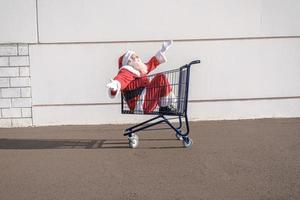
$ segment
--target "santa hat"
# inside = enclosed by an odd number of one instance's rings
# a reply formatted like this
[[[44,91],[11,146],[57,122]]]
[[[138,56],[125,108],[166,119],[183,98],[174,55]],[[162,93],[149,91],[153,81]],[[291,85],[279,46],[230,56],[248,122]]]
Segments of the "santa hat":
[[[127,52],[120,57],[118,62],[119,66],[120,69],[122,66],[123,66],[127,65],[130,58],[134,53],[135,55],[135,52],[130,50],[127,51]]]

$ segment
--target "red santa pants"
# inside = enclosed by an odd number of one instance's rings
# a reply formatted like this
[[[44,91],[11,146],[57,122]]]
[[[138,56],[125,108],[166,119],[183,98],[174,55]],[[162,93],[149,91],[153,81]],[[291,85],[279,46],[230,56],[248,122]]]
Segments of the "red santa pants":
[[[157,74],[150,82],[146,88],[146,92],[143,101],[144,99],[143,105],[142,105],[144,113],[148,113],[153,111],[161,101],[161,98],[164,97],[168,96],[171,93],[172,89],[172,88],[167,78],[164,74]]]

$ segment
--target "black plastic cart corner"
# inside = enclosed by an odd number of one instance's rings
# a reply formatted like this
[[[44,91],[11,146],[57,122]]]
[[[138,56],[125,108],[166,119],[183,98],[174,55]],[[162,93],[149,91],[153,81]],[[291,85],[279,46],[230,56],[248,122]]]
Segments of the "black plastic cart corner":
[[[122,91],[121,100],[121,110],[122,114],[157,115],[150,119],[138,124],[125,129],[124,136],[128,136],[129,143],[129,147],[133,148],[137,147],[138,143],[138,137],[135,133],[142,130],[152,127],[161,123],[165,123],[172,129],[176,132],[177,139],[182,140],[185,147],[191,147],[193,143],[189,136],[189,125],[187,113],[188,101],[189,87],[190,71],[190,67],[195,64],[199,64],[201,60],[195,60],[177,69],[171,70],[149,75],[146,77],[151,81],[157,74],[163,74],[168,79],[170,87],[172,87],[173,97],[171,100],[173,103],[174,110],[170,111],[164,111],[160,110],[158,105],[156,109],[148,113],[144,113],[143,111],[137,110],[132,111],[129,108],[126,101],[126,96]],[[170,120],[173,119],[177,119],[178,117],[179,123],[178,127],[173,125]],[[183,132],[183,122],[182,118],[184,118],[185,125],[185,129]],[[137,79],[133,81],[139,81]],[[173,118],[167,118],[173,116]]]

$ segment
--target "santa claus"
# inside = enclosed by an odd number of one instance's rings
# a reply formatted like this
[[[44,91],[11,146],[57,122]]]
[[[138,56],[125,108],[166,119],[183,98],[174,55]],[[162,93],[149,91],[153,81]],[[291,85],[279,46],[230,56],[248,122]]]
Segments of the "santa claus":
[[[150,72],[154,70],[158,65],[166,62],[167,60],[165,54],[166,52],[172,44],[172,41],[167,41],[163,43],[162,47],[147,63],[143,63],[139,56],[135,52],[130,50],[120,57],[118,62],[119,70],[117,75],[107,84],[109,96],[114,99],[121,91],[124,96],[130,110],[135,113],[149,113],[155,110],[158,104],[160,112],[176,112],[174,105],[175,96],[172,91],[172,87],[171,87],[167,78],[164,74],[160,73],[156,75],[150,81],[147,76]]]

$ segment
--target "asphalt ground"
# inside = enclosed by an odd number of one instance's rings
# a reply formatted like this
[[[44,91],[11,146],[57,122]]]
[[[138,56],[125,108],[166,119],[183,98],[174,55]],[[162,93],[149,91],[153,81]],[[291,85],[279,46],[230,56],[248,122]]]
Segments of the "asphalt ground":
[[[139,133],[140,141],[138,149],[129,149],[127,138],[123,136],[123,130],[129,125],[64,126],[0,129],[0,200],[9,200],[78,199],[162,199],[233,200],[279,200],[300,199],[300,118],[292,119],[270,119],[227,121],[190,122],[190,133],[194,145],[190,148],[183,148],[182,142],[177,140],[172,130],[152,130]]]

